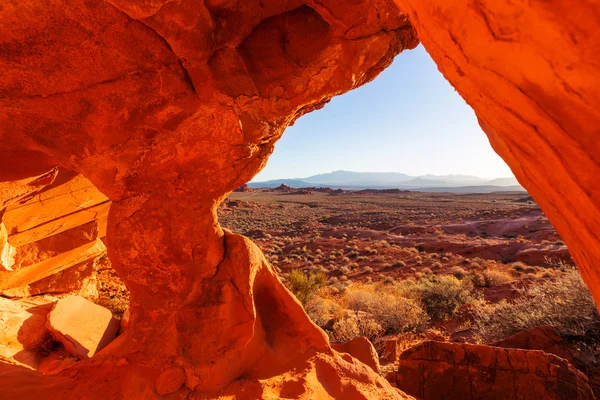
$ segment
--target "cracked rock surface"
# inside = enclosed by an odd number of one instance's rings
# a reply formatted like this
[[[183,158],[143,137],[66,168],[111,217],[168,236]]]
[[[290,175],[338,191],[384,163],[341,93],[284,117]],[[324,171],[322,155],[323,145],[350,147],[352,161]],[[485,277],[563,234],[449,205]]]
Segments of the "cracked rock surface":
[[[586,376],[565,360],[552,354],[534,350],[509,349],[479,345],[426,341],[401,353],[396,381],[399,388],[420,399],[462,399],[466,400],[487,399],[522,399],[591,400],[595,398]]]

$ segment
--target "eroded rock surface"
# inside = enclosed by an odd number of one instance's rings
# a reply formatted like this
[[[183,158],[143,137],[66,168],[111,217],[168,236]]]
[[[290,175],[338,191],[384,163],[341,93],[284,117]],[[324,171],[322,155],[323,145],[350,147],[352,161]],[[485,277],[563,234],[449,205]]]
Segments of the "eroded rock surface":
[[[57,165],[82,174],[112,201],[108,218],[107,241],[110,260],[131,291],[130,317],[126,333],[107,349],[107,358],[115,354],[128,360],[129,375],[105,367],[104,378],[114,381],[135,380],[136,384],[113,385],[115,398],[123,396],[124,387],[137,387],[136,397],[147,398],[148,391],[164,390],[155,382],[175,382],[170,390],[215,393],[231,386],[232,394],[245,391],[251,399],[271,395],[268,391],[283,391],[294,397],[396,398],[400,396],[384,381],[352,359],[347,361],[332,352],[323,333],[317,329],[264,263],[229,255],[225,247],[232,246],[217,222],[215,208],[228,192],[248,181],[262,167],[285,128],[303,114],[323,106],[332,97],[370,81],[402,51],[418,44],[408,21],[392,0],[378,1],[376,7],[368,1],[352,2],[221,2],[141,3],[128,1],[29,3],[1,10],[0,66],[4,72],[0,84],[0,160],[11,160],[11,180],[29,177],[25,172]],[[298,383],[281,382],[272,390],[260,380],[278,379],[292,369],[304,371],[292,374]],[[163,374],[176,366],[186,371],[186,384],[177,389],[178,379],[165,379]],[[76,398],[76,390],[89,390],[89,382],[70,390],[69,395]],[[73,218],[55,222],[58,229],[67,229]],[[89,397],[105,396],[100,387]],[[94,220],[104,212],[101,203],[95,213]],[[81,372],[77,382],[90,378]],[[249,258],[256,250],[241,252]],[[27,150],[30,158],[18,158]],[[37,166],[21,166],[24,160]]]
[[[539,350],[556,355],[565,359],[575,365],[576,363],[576,358],[564,341],[556,332],[552,326],[543,326],[525,330],[514,334],[493,344],[494,346],[507,348]]]
[[[0,298],[0,358],[23,364],[35,368],[40,360],[40,353],[52,339],[49,332],[45,326],[48,314],[57,298],[40,296],[29,299],[24,299],[17,301],[12,301],[8,299]]]
[[[549,399],[572,400],[594,399],[587,377],[565,360],[549,353],[533,350],[507,349],[489,346],[427,341],[401,353],[396,380],[398,387],[405,392],[423,400],[436,399],[463,399],[467,400],[484,399],[504,399],[511,398],[527,400]]]
[[[370,367],[376,372],[380,372],[379,357],[372,343],[365,337],[358,337],[346,342],[332,345],[332,348],[338,352],[347,353]]]
[[[393,0],[321,1],[146,1],[112,0],[108,2],[59,0],[54,2],[24,2],[0,9],[0,173],[2,208],[31,189],[23,190],[57,165],[82,175],[112,202],[106,223],[109,259],[132,293],[128,330],[106,349],[101,360],[79,363],[50,380],[17,369],[0,373],[0,389],[12,398],[82,398],[152,398],[168,393],[245,398],[396,398],[400,395],[364,365],[333,353],[323,334],[310,321],[255,248],[239,237],[225,234],[217,222],[215,208],[230,191],[250,180],[263,166],[285,128],[302,115],[323,106],[331,98],[372,80],[399,52],[418,45],[413,25],[442,71],[476,111],[493,144],[560,231],[597,299],[600,295],[597,265],[600,255],[596,232],[600,231],[597,128],[600,124],[598,67],[597,3],[545,2],[474,2]],[[54,230],[63,232],[106,216],[107,203],[99,203],[72,217],[50,220],[13,235],[20,245],[40,240]]]

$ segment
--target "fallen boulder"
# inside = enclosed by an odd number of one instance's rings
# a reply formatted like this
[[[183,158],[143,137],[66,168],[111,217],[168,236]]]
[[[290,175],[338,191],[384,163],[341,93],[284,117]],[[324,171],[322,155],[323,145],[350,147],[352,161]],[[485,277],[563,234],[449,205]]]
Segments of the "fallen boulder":
[[[567,361],[554,355],[535,350],[508,349],[489,346],[457,343],[426,341],[401,353],[396,378],[396,383],[399,389],[420,399],[427,400],[459,399],[468,400],[483,399],[490,400],[510,398],[540,400],[593,400],[594,396],[587,377]]]
[[[347,353],[368,366],[376,372],[380,371],[378,355],[372,343],[365,337],[361,336],[340,344],[333,344],[332,348],[338,352]]]
[[[53,309],[48,315],[46,326],[55,340],[61,342],[70,354],[81,359],[89,358],[102,349],[114,339],[119,328],[119,322],[114,318],[109,310],[78,296],[70,296],[57,301]]]

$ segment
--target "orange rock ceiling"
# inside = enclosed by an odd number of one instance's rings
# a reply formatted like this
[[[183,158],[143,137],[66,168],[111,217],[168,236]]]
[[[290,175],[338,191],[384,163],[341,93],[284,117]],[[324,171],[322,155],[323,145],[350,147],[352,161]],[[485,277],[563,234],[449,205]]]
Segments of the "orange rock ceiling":
[[[403,398],[365,366],[331,351],[323,333],[310,322],[297,302],[287,292],[255,246],[244,239],[221,230],[214,209],[229,192],[252,178],[263,166],[285,128],[303,114],[323,106],[329,99],[374,79],[400,51],[414,48],[420,39],[446,77],[473,108],[491,142],[563,236],[596,299],[600,299],[600,209],[600,127],[600,36],[597,29],[600,5],[591,1],[567,2],[417,0],[287,1],[74,1],[56,0],[48,2],[26,1],[2,6],[0,15],[0,181],[8,184],[41,175],[59,166],[81,173],[112,201],[108,220],[107,243],[110,260],[131,291],[131,317],[126,333],[93,358],[52,377],[2,366],[0,388],[12,398],[30,398],[43,392],[46,398],[146,398],[198,396],[233,398]]]

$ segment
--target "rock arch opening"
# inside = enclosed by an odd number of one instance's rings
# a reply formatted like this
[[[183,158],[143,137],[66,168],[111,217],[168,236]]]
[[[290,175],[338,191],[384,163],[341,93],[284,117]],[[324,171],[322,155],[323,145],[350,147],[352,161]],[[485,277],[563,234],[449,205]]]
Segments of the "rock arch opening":
[[[28,167],[57,166],[81,173],[112,201],[107,227],[109,258],[132,294],[129,329],[98,356],[51,378],[2,365],[0,385],[6,395],[19,400],[42,394],[48,398],[150,398],[195,396],[253,398],[286,396],[336,398],[398,398],[403,396],[365,366],[331,350],[325,337],[308,319],[251,242],[221,229],[214,210],[227,193],[250,179],[261,168],[286,126],[303,114],[322,106],[327,100],[374,78],[400,51],[414,47],[420,38],[444,74],[473,108],[495,148],[539,202],[564,237],[596,298],[600,297],[596,261],[600,259],[598,193],[593,181],[599,172],[597,142],[599,77],[594,50],[599,37],[587,34],[596,30],[597,5],[579,4],[581,12],[569,13],[565,2],[495,4],[397,0],[338,2],[217,1],[145,2],[122,1],[31,3],[1,9],[0,60],[4,73],[0,83],[0,144],[7,161],[35,151]],[[270,45],[274,36],[280,39],[272,54],[260,46],[263,40]],[[0,173],[10,175],[14,169],[8,162]]]

